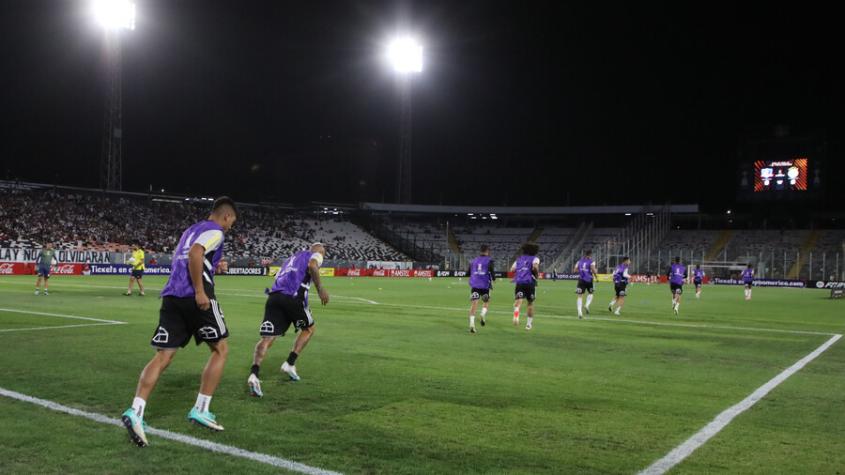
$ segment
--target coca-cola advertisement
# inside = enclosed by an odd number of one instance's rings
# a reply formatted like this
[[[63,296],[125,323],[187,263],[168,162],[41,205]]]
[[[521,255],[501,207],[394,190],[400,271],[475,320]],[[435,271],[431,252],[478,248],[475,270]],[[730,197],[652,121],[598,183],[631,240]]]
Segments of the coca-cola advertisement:
[[[31,263],[15,262],[0,262],[0,275],[34,275],[36,271],[35,265]],[[90,266],[87,264],[56,264],[51,267],[51,274],[56,275],[90,275]]]

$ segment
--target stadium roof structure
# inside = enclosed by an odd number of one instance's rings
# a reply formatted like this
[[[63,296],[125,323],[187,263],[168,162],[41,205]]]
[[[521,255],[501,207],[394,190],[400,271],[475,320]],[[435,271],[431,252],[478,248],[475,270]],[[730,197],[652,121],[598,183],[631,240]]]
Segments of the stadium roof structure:
[[[380,203],[366,202],[361,204],[361,209],[379,212],[424,214],[468,214],[521,215],[588,215],[641,214],[658,212],[668,207],[671,214],[690,214],[699,213],[699,204],[635,205],[593,206],[474,206],[448,205],[424,205]]]

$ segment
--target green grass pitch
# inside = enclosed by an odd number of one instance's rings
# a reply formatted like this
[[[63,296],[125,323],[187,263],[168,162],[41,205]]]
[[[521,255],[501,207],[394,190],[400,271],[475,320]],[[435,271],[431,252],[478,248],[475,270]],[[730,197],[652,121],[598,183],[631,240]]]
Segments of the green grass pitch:
[[[312,304],[318,332],[296,365],[303,380],[286,382],[277,370],[289,351],[292,333],[276,342],[262,368],[265,399],[250,398],[246,384],[269,277],[218,277],[218,297],[231,333],[228,367],[210,408],[227,429],[221,433],[204,432],[186,422],[208,351],[192,344],[179,352],[148,402],[146,420],[151,426],[345,473],[634,473],[650,465],[729,407],[828,340],[824,333],[845,333],[845,302],[828,300],[826,291],[757,288],[752,302],[743,301],[742,287],[706,286],[699,301],[688,285],[679,317],[672,316],[668,285],[633,285],[621,318],[607,312],[611,285],[598,284],[590,318],[575,319],[574,282],[540,282],[534,330],[512,326],[512,283],[497,281],[487,325],[474,335],[467,332],[468,286],[457,279],[325,278],[332,300],[327,308]],[[156,326],[162,277],[147,277],[148,297],[121,297],[125,277],[52,277],[50,296],[33,296],[34,277],[0,277],[0,387],[116,418],[131,403],[138,374],[153,352],[147,344]],[[845,473],[845,342],[840,341],[773,391],[673,469],[673,473]],[[277,468],[150,436],[151,446],[141,450],[130,444],[123,430],[0,396],[0,473],[279,473]],[[64,327],[88,322],[24,312],[66,314],[122,321],[125,325]]]

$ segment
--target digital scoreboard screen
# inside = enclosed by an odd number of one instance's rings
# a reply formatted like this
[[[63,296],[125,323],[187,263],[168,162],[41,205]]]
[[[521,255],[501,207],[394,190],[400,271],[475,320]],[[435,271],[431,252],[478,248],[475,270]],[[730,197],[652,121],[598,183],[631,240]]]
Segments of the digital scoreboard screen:
[[[806,191],[808,188],[808,175],[809,171],[807,158],[796,158],[795,159],[768,161],[760,160],[754,161],[754,192],[781,191]]]

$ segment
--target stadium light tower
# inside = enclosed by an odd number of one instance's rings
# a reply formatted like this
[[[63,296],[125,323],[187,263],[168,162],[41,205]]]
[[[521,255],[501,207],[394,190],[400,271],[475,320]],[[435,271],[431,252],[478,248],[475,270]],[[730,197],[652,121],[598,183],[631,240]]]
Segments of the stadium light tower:
[[[399,159],[396,202],[401,203],[410,203],[412,194],[412,168],[411,164],[412,146],[412,126],[411,87],[413,74],[421,73],[423,68],[423,47],[416,39],[410,36],[397,36],[388,43],[386,54],[388,63],[397,76],[399,83],[401,105],[400,120],[400,140]]]
[[[100,166],[100,187],[109,190],[122,190],[122,78],[120,37],[122,30],[135,30],[135,4],[127,0],[94,0],[91,5],[93,18],[104,33],[104,47],[107,87]]]

